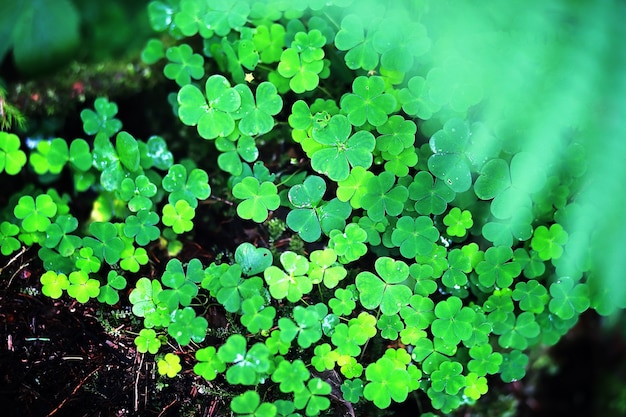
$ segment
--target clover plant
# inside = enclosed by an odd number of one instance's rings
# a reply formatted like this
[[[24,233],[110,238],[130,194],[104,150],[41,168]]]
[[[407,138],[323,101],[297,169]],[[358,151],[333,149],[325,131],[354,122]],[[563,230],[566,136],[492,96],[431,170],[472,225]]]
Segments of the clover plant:
[[[179,121],[177,138],[154,136],[144,140],[123,129],[116,103],[102,96],[80,112],[85,138],[43,138],[28,150],[17,135],[0,131],[0,174],[35,176],[35,185],[10,195],[0,223],[0,251],[7,257],[24,246],[36,246],[45,271],[40,278],[43,293],[53,299],[66,295],[82,303],[120,304],[126,290],[133,314],[143,320],[134,342],[139,353],[153,356],[159,374],[172,378],[187,368],[213,384],[233,384],[230,411],[237,416],[321,416],[338,401],[385,409],[415,393],[442,415],[481,400],[496,377],[507,383],[524,377],[531,354],[557,342],[590,306],[607,314],[612,311],[594,278],[598,270],[573,219],[584,218],[579,198],[584,189],[585,138],[573,133],[563,140],[561,161],[549,161],[542,152],[521,145],[543,137],[512,116],[524,112],[509,104],[508,120],[494,123],[489,110],[501,103],[490,94],[487,82],[499,64],[478,65],[452,49],[441,28],[444,5],[414,5],[408,14],[404,2],[355,1],[167,0],[148,3],[149,23],[163,38],[150,40],[141,56],[148,65],[164,60],[160,67],[173,93],[172,110]],[[244,231],[219,249],[219,259],[195,258],[183,249],[226,217]],[[219,334],[208,324],[207,308],[218,308],[230,324]],[[91,214],[73,213],[69,198],[93,198]],[[174,139],[178,149],[203,149],[185,161],[174,157]],[[71,194],[61,194],[62,179],[67,173],[73,180]],[[214,220],[210,205],[224,211]],[[559,35],[541,40],[556,43]]]

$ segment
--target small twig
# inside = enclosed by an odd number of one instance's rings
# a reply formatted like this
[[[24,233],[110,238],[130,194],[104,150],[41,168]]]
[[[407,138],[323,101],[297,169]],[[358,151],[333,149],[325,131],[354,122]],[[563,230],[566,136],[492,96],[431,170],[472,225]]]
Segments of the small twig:
[[[70,399],[71,397],[75,395],[78,391],[87,381],[91,376],[102,368],[102,364],[89,373],[88,375],[83,378],[70,394],[70,395],[63,400],[58,406],[49,413],[48,413],[46,417],[50,417],[57,413]]]
[[[173,399],[169,404],[165,406],[161,412],[159,413],[157,417],[160,417],[164,415],[164,413],[178,401],[178,399]]]
[[[134,411],[137,412],[138,410],[138,405],[139,401],[138,396],[138,386],[142,365],[143,367],[144,354],[141,354],[141,358],[140,360],[139,367],[135,381],[134,392],[135,398],[134,407]]]
[[[28,250],[28,247],[24,246],[22,246],[17,254],[16,254],[8,261],[4,267],[0,268],[0,273],[4,271],[4,269],[5,269],[14,262]],[[21,271],[26,265],[27,267],[28,263],[26,264],[21,266],[11,277],[6,287],[7,290],[10,286],[14,278],[20,270]]]

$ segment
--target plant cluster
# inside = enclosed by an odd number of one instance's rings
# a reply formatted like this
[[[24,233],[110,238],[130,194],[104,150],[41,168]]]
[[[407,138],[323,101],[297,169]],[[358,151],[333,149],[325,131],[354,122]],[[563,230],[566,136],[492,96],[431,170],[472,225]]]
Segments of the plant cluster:
[[[203,378],[242,387],[229,403],[235,416],[322,416],[337,395],[354,404],[370,402],[383,410],[418,390],[443,414],[475,402],[488,391],[490,375],[509,383],[524,377],[530,348],[555,344],[590,306],[600,308],[602,297],[586,280],[590,265],[584,258],[574,266],[566,255],[575,236],[566,227],[576,213],[575,197],[584,169],[581,146],[572,138],[561,161],[538,170],[531,154],[503,140],[508,137],[482,121],[476,109],[485,98],[480,78],[459,77],[462,61],[442,62],[424,10],[405,11],[404,4],[377,2],[358,7],[350,0],[252,1],[161,0],[148,4],[151,26],[164,37],[149,41],[141,56],[148,63],[166,62],[162,72],[177,85],[172,109],[203,145],[217,151],[217,165],[226,179],[223,198],[236,202],[236,216],[266,231],[282,209],[285,226],[276,235],[298,236],[305,244],[299,249],[257,247],[250,241],[238,245],[232,257],[206,265],[196,258],[184,263],[176,257],[182,235],[193,235],[198,205],[212,194],[207,171],[188,160],[176,164],[164,139],[155,135],[144,141],[123,130],[115,104],[102,97],[81,113],[87,138],[40,140],[26,156],[14,134],[0,133],[0,167],[9,176],[28,168],[43,178],[71,175],[76,193],[97,192],[90,219],[84,222],[70,212],[71,197],[52,189],[27,189],[10,199],[0,225],[1,254],[10,255],[22,245],[37,245],[46,271],[41,277],[44,294],[56,299],[66,294],[82,303],[94,299],[114,306],[129,285],[133,313],[144,320],[135,342],[139,352],[156,355],[159,374],[174,377],[186,366]],[[147,247],[155,241],[167,247],[171,256],[160,276],[146,276]],[[296,147],[302,158],[285,159],[273,173],[260,155],[266,146]],[[219,339],[204,313],[210,302],[222,307],[232,322]],[[338,390],[324,374],[333,369],[341,376]],[[166,48],[164,38],[177,42]]]

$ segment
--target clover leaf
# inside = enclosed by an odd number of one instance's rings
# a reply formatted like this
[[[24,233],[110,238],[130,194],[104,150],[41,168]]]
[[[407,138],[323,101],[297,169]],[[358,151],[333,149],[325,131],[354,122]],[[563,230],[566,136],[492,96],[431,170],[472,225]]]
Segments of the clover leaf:
[[[52,271],[47,271],[41,275],[40,280],[42,287],[42,293],[45,295],[54,299],[58,299],[62,296],[63,290],[68,290],[70,283],[66,275],[61,273],[57,274],[56,272]]]
[[[315,306],[311,306],[307,308],[296,306],[293,311],[293,315],[294,321],[286,317],[279,318],[278,324],[281,332],[281,338],[285,341],[290,342],[297,338],[298,345],[303,348],[307,348],[322,338],[322,322],[327,312],[327,308],[322,304]],[[318,306],[322,306],[320,310],[317,309]]]
[[[240,319],[241,323],[247,328],[250,333],[257,333],[261,330],[268,330],[273,326],[276,313],[275,307],[269,306],[265,306],[265,301],[261,295],[255,295],[251,298],[248,298],[243,301],[241,305],[242,315]]]
[[[241,105],[241,96],[230,84],[226,78],[218,74],[209,76],[205,84],[205,95],[198,88],[191,84],[183,86],[178,93],[177,99],[179,106],[178,113],[181,121],[185,124],[191,126],[197,126],[198,132],[204,139],[214,139],[219,136],[225,137],[231,134],[235,128],[235,122],[232,113],[238,110]]]
[[[167,203],[163,208],[162,221],[164,225],[172,227],[172,230],[177,234],[181,234],[192,230],[193,226],[192,220],[195,216],[195,209],[185,200],[179,200],[174,204]]]
[[[144,47],[141,52],[141,60],[145,63],[149,65],[154,64],[158,61],[165,56],[164,46],[162,40],[152,38],[147,41]]]
[[[431,253],[433,244],[439,239],[439,231],[434,226],[430,217],[425,216],[421,216],[414,218],[410,216],[402,216],[397,222],[391,236],[391,240],[394,245],[400,248],[400,253],[407,259],[413,258],[417,255],[425,256]]]
[[[235,397],[231,401],[231,410],[239,415],[246,417],[275,417],[277,414],[277,408],[274,404],[265,402],[261,403],[260,395],[255,391],[247,391]]]
[[[106,97],[99,97],[95,99],[94,104],[95,112],[90,109],[83,109],[80,114],[80,116],[83,122],[83,129],[87,135],[95,135],[98,133],[102,133],[109,138],[122,129],[122,124],[119,120],[114,118],[118,111],[117,103],[110,102]]]
[[[415,202],[414,207],[419,214],[425,215],[434,214],[438,215],[444,213],[448,203],[452,201],[455,197],[456,193],[442,181],[438,179],[434,180],[430,173],[426,171],[420,171],[415,176],[412,183],[408,186],[409,198]]]
[[[376,138],[376,149],[382,152],[387,152],[392,155],[398,155],[406,148],[412,149],[415,139],[415,134],[417,130],[415,123],[409,120],[405,120],[401,115],[393,115],[384,124],[377,127],[378,132],[382,134]]]
[[[289,80],[289,87],[296,93],[302,93],[313,90],[319,85],[319,76],[324,68],[324,64],[323,60],[305,61],[301,56],[297,49],[293,48],[286,48],[281,54],[280,59],[277,69],[279,75]]]
[[[161,342],[157,337],[156,332],[152,329],[147,329],[143,328],[140,332],[138,336],[134,340],[134,342],[137,347],[137,352],[144,353],[148,352],[152,354],[156,354],[161,346]]]
[[[324,249],[322,250],[315,250],[310,255],[310,261],[308,274],[313,284],[320,284],[322,281],[327,288],[335,288],[339,282],[347,276],[347,270],[341,265],[337,264],[337,253],[332,249]]]
[[[410,378],[409,374],[404,366],[400,366],[385,355],[375,362],[368,365],[366,369],[366,378],[370,382],[365,385],[363,392],[364,397],[372,402],[378,407],[382,409],[388,408],[392,400],[399,402],[405,401],[408,395],[410,382]]]
[[[464,237],[467,233],[467,229],[470,229],[473,225],[472,215],[470,211],[466,210],[462,210],[457,207],[453,207],[443,219],[443,223],[447,226],[446,232],[449,236]]]
[[[159,238],[161,234],[160,230],[156,225],[159,221],[159,215],[151,210],[141,209],[136,214],[128,216],[125,220],[124,231],[124,235],[130,238],[134,238],[137,244],[141,246],[145,246]]]
[[[78,250],[78,253],[75,259],[75,266],[81,270],[87,273],[98,272],[100,269],[102,261],[99,257],[94,254],[94,249],[91,247],[83,247]]]
[[[428,168],[436,177],[442,179],[454,192],[462,192],[467,191],[470,187],[472,182],[471,171],[471,155],[468,155],[469,151],[469,142],[470,133],[469,128],[466,122],[460,119],[451,119],[445,123],[443,129],[434,134],[430,139],[429,143],[433,153],[428,160]]]
[[[359,166],[355,166],[350,171],[349,176],[345,179],[338,182],[338,187],[336,192],[337,198],[341,201],[349,201],[351,206],[356,209],[361,208],[360,199],[367,191],[365,185],[369,179],[375,176],[371,171],[367,170],[363,167]]]
[[[404,208],[404,204],[408,197],[408,189],[400,184],[394,187],[395,179],[394,174],[384,171],[372,178],[366,184],[367,191],[362,197],[360,202],[362,206],[366,211],[369,218],[374,221],[382,221],[386,214],[390,216],[396,216],[400,214]]]
[[[186,274],[181,263],[178,259],[173,258],[167,263],[166,268],[160,280],[165,288],[159,292],[157,297],[159,301],[165,304],[170,311],[176,310],[180,305],[185,307],[190,305],[192,300],[198,293],[197,279],[193,272],[194,264],[190,263],[187,268]],[[187,315],[190,313],[184,313]]]
[[[26,155],[20,148],[20,140],[18,136],[14,134],[6,132],[0,132],[0,173],[3,171],[10,175],[14,175],[18,174],[26,163],[27,160]]]
[[[407,72],[413,67],[414,57],[422,55],[429,50],[431,42],[427,36],[425,27],[420,23],[409,20],[407,14],[386,17],[380,24],[385,30],[377,30],[373,39],[373,46],[381,55],[381,65],[385,68],[402,72]]]
[[[170,378],[174,377],[182,370],[182,366],[180,364],[180,357],[173,353],[167,353],[164,357],[157,360],[157,370],[160,375],[166,375]]]
[[[228,312],[234,313],[240,311],[242,300],[247,299],[259,294],[263,286],[262,281],[259,277],[254,277],[246,279],[242,279],[242,267],[238,264],[233,264],[219,276],[219,283],[221,287],[217,291],[215,296]]]
[[[247,342],[244,336],[237,334],[232,334],[218,350],[217,355],[219,359],[225,363],[233,363],[228,368],[226,374],[226,378],[229,383],[233,384],[256,385],[270,368],[269,350],[263,343],[256,343],[247,350]]]
[[[402,283],[408,278],[409,270],[407,264],[401,261],[396,261],[388,257],[379,257],[375,263],[375,269],[379,277],[368,271],[359,272],[355,280],[361,303],[365,308],[374,309],[380,306],[380,311],[384,314],[389,315],[398,313],[403,305],[407,305],[411,296],[411,289]]]
[[[57,205],[49,194],[41,194],[35,197],[28,195],[21,196],[13,211],[16,218],[21,220],[21,226],[24,231],[32,233],[35,232],[45,232],[52,222],[49,220],[57,214]]]
[[[223,37],[229,34],[231,29],[238,30],[246,23],[250,11],[250,7],[246,1],[238,0],[226,0],[218,3],[211,3],[208,10],[204,16],[203,23],[217,35]]]
[[[351,136],[352,128],[348,119],[342,115],[334,115],[325,127],[313,130],[313,139],[323,146],[314,152],[311,158],[311,164],[314,170],[327,176],[334,181],[341,181],[347,179],[350,173],[350,167],[360,166],[364,168],[369,168],[373,160],[372,152],[375,146],[375,140],[372,134],[366,131],[359,131]]]
[[[13,237],[19,235],[20,229],[18,226],[4,220],[0,225],[0,251],[2,255],[7,256],[19,249],[21,245],[19,240]]]
[[[395,110],[396,104],[396,100],[393,95],[388,94],[384,92],[385,88],[384,80],[379,76],[359,76],[353,81],[352,88],[353,93],[349,93],[343,96],[340,102],[341,109],[347,113],[349,122],[355,126],[362,126],[366,121],[375,126],[382,126],[387,120],[389,115]]]
[[[170,192],[168,199],[169,203],[173,205],[180,200],[185,200],[189,206],[195,209],[198,204],[198,200],[205,200],[210,194],[211,188],[208,182],[208,175],[204,170],[197,168],[189,170],[181,164],[175,164],[170,167],[167,174],[163,179],[162,184],[164,190]]]
[[[512,294],[512,298],[519,302],[519,307],[524,311],[528,311],[537,314],[539,314],[543,312],[549,299],[548,293],[546,289],[542,284],[535,280],[531,280],[527,282],[518,282],[515,287]]]
[[[194,54],[192,48],[186,44],[182,44],[177,46],[173,46],[167,49],[165,55],[170,62],[166,64],[163,70],[166,78],[173,80],[181,87],[190,84],[192,78],[198,80],[204,76],[204,59],[202,55]]]
[[[69,285],[67,289],[67,294],[81,303],[86,303],[91,298],[96,298],[100,292],[100,283],[98,280],[90,278],[86,272],[81,270],[70,273],[69,278]]]
[[[560,224],[556,223],[548,227],[541,225],[535,229],[531,242],[531,246],[533,250],[537,251],[539,258],[544,261],[560,258],[563,252],[563,246],[567,243],[568,237],[567,233]]]
[[[438,392],[444,392],[450,395],[454,395],[460,391],[465,385],[465,377],[461,375],[463,368],[459,362],[454,361],[442,362],[438,369],[431,374],[432,386],[431,384],[432,389]]]
[[[114,224],[107,222],[92,222],[89,227],[89,231],[92,236],[87,236],[83,238],[83,245],[92,249],[95,256],[102,260],[106,260],[107,263],[114,264],[118,262],[121,256],[121,253],[124,248],[124,244],[122,240],[118,235],[118,231]]]
[[[468,339],[472,334],[472,323],[475,317],[475,311],[468,307],[463,307],[462,302],[457,296],[452,296],[447,299],[439,302],[435,307],[434,311],[437,318],[432,322],[431,329],[434,336],[442,338],[448,345],[456,345],[462,340]]]
[[[329,408],[330,406],[330,401],[327,396],[331,394],[331,385],[319,378],[311,378],[308,382],[305,388],[294,393],[294,404],[297,409],[305,409],[305,414],[308,416],[314,416],[319,415],[320,412]]]
[[[552,297],[549,303],[549,310],[563,320],[569,319],[585,311],[590,305],[589,289],[587,284],[577,283],[570,277],[561,277],[555,282],[551,284],[549,290]]]
[[[348,51],[344,57],[345,62],[349,69],[356,70],[360,68],[368,71],[375,69],[378,64],[379,58],[378,54],[372,45],[373,34],[376,33],[375,27],[369,25],[365,26],[359,16],[355,14],[348,14],[341,22],[341,28],[337,33],[335,37],[335,46],[342,51]]]
[[[514,261],[508,262],[513,257],[513,252],[510,247],[502,246],[496,246],[488,249],[485,253],[485,260],[479,263],[476,267],[476,271],[479,276],[479,281],[483,286],[488,287],[495,285],[500,288],[510,287],[513,282],[513,279],[521,273],[521,268],[520,264]]]
[[[292,362],[285,360],[281,361],[272,375],[271,379],[275,382],[280,383],[279,388],[281,392],[286,393],[299,391],[305,388],[305,383],[310,377],[310,373],[302,360],[298,359]]]
[[[274,126],[274,121],[273,116],[281,111],[283,103],[282,98],[278,95],[275,85],[269,82],[262,82],[257,86],[255,94],[256,100],[252,95],[250,88],[244,84],[238,84],[235,88],[241,97],[241,106],[234,114],[236,119],[240,119],[238,126],[240,131],[243,135],[252,136],[261,135],[271,131]]]
[[[258,25],[252,39],[256,48],[259,53],[260,60],[264,63],[273,63],[279,61],[285,44],[285,26],[275,23],[274,23],[270,26],[263,24]]]
[[[217,357],[217,352],[214,346],[210,346],[196,350],[195,357],[198,362],[195,364],[193,369],[196,374],[201,376],[208,381],[211,381],[215,379],[218,373],[224,372],[226,368],[225,363]]]
[[[471,259],[460,249],[456,248],[449,252],[448,257],[448,262],[449,268],[444,273],[442,277],[442,283],[450,288],[458,288],[467,284],[467,274],[472,271]]]
[[[207,320],[203,317],[198,317],[192,307],[185,307],[182,309],[176,309],[171,316],[171,322],[168,327],[168,334],[174,338],[181,346],[187,346],[192,340],[197,343],[201,342],[205,339],[208,326]]]
[[[252,276],[262,272],[270,266],[273,262],[273,257],[271,252],[265,248],[258,248],[247,242],[240,244],[235,251],[235,260],[241,267],[243,275]]]
[[[479,376],[484,376],[488,374],[492,375],[498,373],[498,372],[503,361],[503,356],[498,352],[493,352],[492,346],[489,344],[474,345],[469,351],[469,354],[472,359],[469,361],[467,366],[469,371]]]
[[[139,317],[144,317],[152,312],[156,311],[156,304],[158,301],[158,294],[162,291],[162,286],[158,280],[151,280],[147,278],[140,278],[135,285],[135,288],[130,292],[129,299],[132,305],[132,310],[133,314]]]
[[[155,196],[157,193],[157,186],[151,182],[149,178],[142,174],[133,179],[127,177],[122,180],[118,191],[120,198],[124,201],[128,202],[128,207],[133,212],[137,212],[141,210],[147,210],[151,209],[153,203],[150,198]]]
[[[147,252],[144,248],[135,248],[131,240],[125,240],[125,247],[120,254],[121,259],[119,263],[120,268],[124,270],[129,271],[134,273],[138,272],[141,266],[147,264],[149,260]]]
[[[416,116],[423,120],[429,120],[434,114],[440,110],[440,105],[432,100],[429,95],[429,89],[425,79],[420,76],[413,76],[409,81],[406,87],[400,90],[398,94],[398,99],[402,106],[403,111],[410,116]]]
[[[275,185],[268,181],[260,182],[254,177],[247,177],[233,187],[232,192],[236,198],[244,200],[237,205],[237,212],[240,217],[244,219],[249,219],[259,223],[265,221],[268,217],[270,210],[276,210],[281,202]]]
[[[522,312],[517,317],[509,329],[501,334],[498,340],[499,345],[505,348],[519,349],[522,350],[527,348],[529,344],[529,339],[532,339],[538,336],[541,330],[537,322],[533,313],[529,312]]]
[[[309,263],[305,257],[290,251],[286,251],[281,254],[280,259],[283,269],[273,266],[268,267],[264,272],[264,277],[269,287],[270,294],[276,299],[282,299],[286,297],[290,302],[297,302],[304,294],[308,294],[312,289],[312,284],[311,280],[307,275],[309,268]]]
[[[513,216],[522,208],[530,208],[532,204],[530,194],[537,192],[542,188],[546,180],[545,171],[535,163],[535,156],[528,152],[519,152],[511,159],[510,167],[503,159],[492,159],[481,168],[481,174],[476,181],[475,191],[477,196],[482,199],[494,198],[491,204],[491,212],[497,219],[507,219]]]
[[[70,215],[62,215],[57,217],[54,223],[50,224],[46,229],[46,239],[43,243],[43,246],[50,248],[56,248],[62,256],[69,256],[73,254],[76,248],[80,247],[82,243],[82,239],[80,237],[69,234],[78,228],[78,220],[74,217]]]
[[[512,382],[523,378],[526,373],[526,367],[528,364],[529,360],[528,356],[524,354],[519,350],[515,349],[508,353],[503,355],[503,362],[500,371],[500,377],[505,382]]]
[[[126,287],[127,283],[126,279],[115,271],[109,271],[107,278],[107,283],[100,287],[100,292],[98,296],[98,301],[106,303],[110,305],[116,305],[119,301],[119,295],[118,291],[122,290]]]
[[[349,316],[356,307],[356,303],[357,297],[353,291],[349,289],[337,288],[334,293],[335,297],[330,299],[328,302],[328,306],[330,307],[334,314],[341,316]]]
[[[482,229],[482,233],[485,238],[490,241],[496,246],[503,246],[512,247],[515,241],[520,241],[527,240],[532,236],[533,230],[532,226],[533,216],[531,210],[525,207],[518,207],[511,218],[507,220],[497,221],[491,221],[485,224]]]

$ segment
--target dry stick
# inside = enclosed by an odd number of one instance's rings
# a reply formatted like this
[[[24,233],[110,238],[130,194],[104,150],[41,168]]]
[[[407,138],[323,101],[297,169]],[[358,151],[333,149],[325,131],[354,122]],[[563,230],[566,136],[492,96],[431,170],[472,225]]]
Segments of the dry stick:
[[[135,398],[134,407],[134,411],[137,412],[138,410],[138,401],[139,403],[138,394],[138,384],[143,363],[144,356],[145,355],[141,354],[141,358],[135,382],[134,392]]]
[[[63,400],[58,406],[49,413],[46,417],[50,417],[57,413],[69,400],[87,381],[92,375],[101,369],[103,365],[100,365],[92,371],[79,382],[79,383],[70,394],[70,395]]]
[[[168,409],[174,405],[178,400],[176,397],[175,399],[171,401],[168,405],[166,405],[163,409],[158,415],[157,417],[160,417],[164,415]]]

